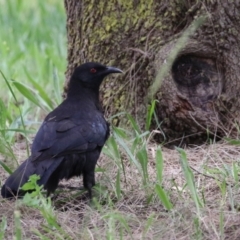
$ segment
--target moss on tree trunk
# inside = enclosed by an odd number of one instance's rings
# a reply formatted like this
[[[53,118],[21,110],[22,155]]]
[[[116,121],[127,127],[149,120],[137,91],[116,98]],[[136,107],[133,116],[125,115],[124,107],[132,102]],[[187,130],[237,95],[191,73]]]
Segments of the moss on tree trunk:
[[[68,48],[68,68],[66,74],[67,81],[75,66],[87,61],[97,61],[107,65],[117,66],[124,70],[125,74],[121,76],[109,78],[102,87],[102,100],[106,115],[113,115],[120,112],[127,111],[134,115],[142,127],[144,125],[147,106],[147,96],[157,74],[169,59],[169,53],[175,48],[178,38],[190,28],[194,20],[201,16],[205,16],[206,20],[188,40],[183,48],[179,51],[168,72],[161,81],[161,85],[156,91],[157,105],[156,110],[162,133],[158,135],[160,140],[168,140],[177,139],[181,142],[203,141],[208,134],[219,136],[237,133],[236,128],[239,118],[240,101],[238,96],[240,87],[239,76],[239,52],[240,4],[235,1],[228,2],[224,0],[217,1],[182,1],[178,0],[148,1],[138,0],[134,1],[118,0],[99,1],[89,0],[84,1],[74,0],[65,0],[67,16]],[[123,119],[115,118],[112,124],[120,124],[125,123]],[[154,122],[151,127],[157,127]]]

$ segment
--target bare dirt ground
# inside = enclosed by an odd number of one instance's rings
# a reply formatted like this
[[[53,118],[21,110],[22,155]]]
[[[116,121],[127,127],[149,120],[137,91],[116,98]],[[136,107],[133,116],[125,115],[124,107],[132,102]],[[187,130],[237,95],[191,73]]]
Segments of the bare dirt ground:
[[[66,190],[54,197],[53,203],[58,222],[70,239],[232,239],[240,239],[240,216],[239,209],[240,191],[239,185],[232,176],[233,164],[239,165],[240,157],[240,147],[229,145],[225,143],[219,143],[206,146],[199,146],[186,150],[188,161],[193,170],[196,186],[199,194],[205,203],[199,214],[187,188],[186,183],[179,160],[179,153],[175,150],[163,148],[164,167],[163,186],[170,194],[170,199],[174,206],[171,211],[167,211],[154,193],[149,204],[146,193],[149,189],[143,189],[142,178],[136,169],[125,158],[124,162],[127,182],[121,175],[121,186],[122,196],[120,200],[114,199],[114,192],[117,170],[116,165],[107,157],[102,155],[98,165],[105,169],[105,173],[96,173],[97,181],[104,189],[99,196],[96,191],[96,199],[99,204],[98,208],[83,197],[73,197],[73,193]],[[38,230],[45,235],[47,239],[67,239],[59,233],[46,231],[46,221],[36,209],[24,206],[18,201],[8,201],[0,197],[0,216],[7,216],[7,227],[4,239],[13,239],[14,233],[14,220],[13,215],[15,208],[21,212],[21,222],[23,239],[41,239],[33,232]],[[149,156],[148,171],[150,177],[149,192],[153,187],[156,180],[155,157],[156,144],[150,144],[148,152]],[[17,157],[21,163],[27,153],[23,144],[17,144],[15,148]],[[68,181],[64,181],[60,184],[67,186],[77,186],[82,185],[82,179],[75,178]],[[8,176],[0,167],[0,180],[2,181]]]

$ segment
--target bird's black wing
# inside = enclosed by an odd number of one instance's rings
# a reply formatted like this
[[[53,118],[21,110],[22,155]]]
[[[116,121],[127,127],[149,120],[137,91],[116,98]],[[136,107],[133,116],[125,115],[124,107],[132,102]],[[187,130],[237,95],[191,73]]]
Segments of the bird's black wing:
[[[82,114],[78,112],[75,114],[69,114],[69,116],[58,115],[54,116],[54,110],[45,120],[41,126],[34,140],[31,151],[32,151],[32,161],[40,161],[49,158],[65,155],[69,153],[90,151],[94,149],[98,146],[103,146],[108,136],[109,132],[108,125],[103,116],[101,112],[97,111],[93,112],[92,110],[89,114],[85,112]]]

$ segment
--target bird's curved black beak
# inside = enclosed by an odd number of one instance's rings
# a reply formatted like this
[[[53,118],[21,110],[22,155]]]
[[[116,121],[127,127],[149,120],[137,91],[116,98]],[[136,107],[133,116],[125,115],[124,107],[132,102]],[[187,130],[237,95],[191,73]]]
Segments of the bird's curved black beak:
[[[112,66],[106,68],[106,72],[110,74],[111,73],[123,73],[123,71],[122,70],[115,67],[110,67]]]

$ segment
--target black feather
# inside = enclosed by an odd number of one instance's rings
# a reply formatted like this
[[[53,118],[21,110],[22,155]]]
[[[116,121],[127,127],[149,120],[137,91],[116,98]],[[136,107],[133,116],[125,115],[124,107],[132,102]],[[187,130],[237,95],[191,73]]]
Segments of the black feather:
[[[35,137],[31,150],[31,155],[6,181],[1,190],[1,193],[4,198],[10,198],[14,196],[22,196],[24,192],[18,189],[26,183],[31,175],[36,174],[40,176],[39,185],[43,185],[49,194],[55,191],[61,179],[68,179],[74,176],[78,176],[83,175],[83,182],[84,186],[88,191],[91,199],[91,189],[95,184],[94,169],[102,148],[108,138],[109,132],[109,128],[108,124],[104,118],[99,101],[99,87],[105,76],[111,73],[120,73],[121,70],[111,67],[107,67],[97,63],[87,63],[76,68],[70,80],[67,98],[58,107],[48,114]]]

